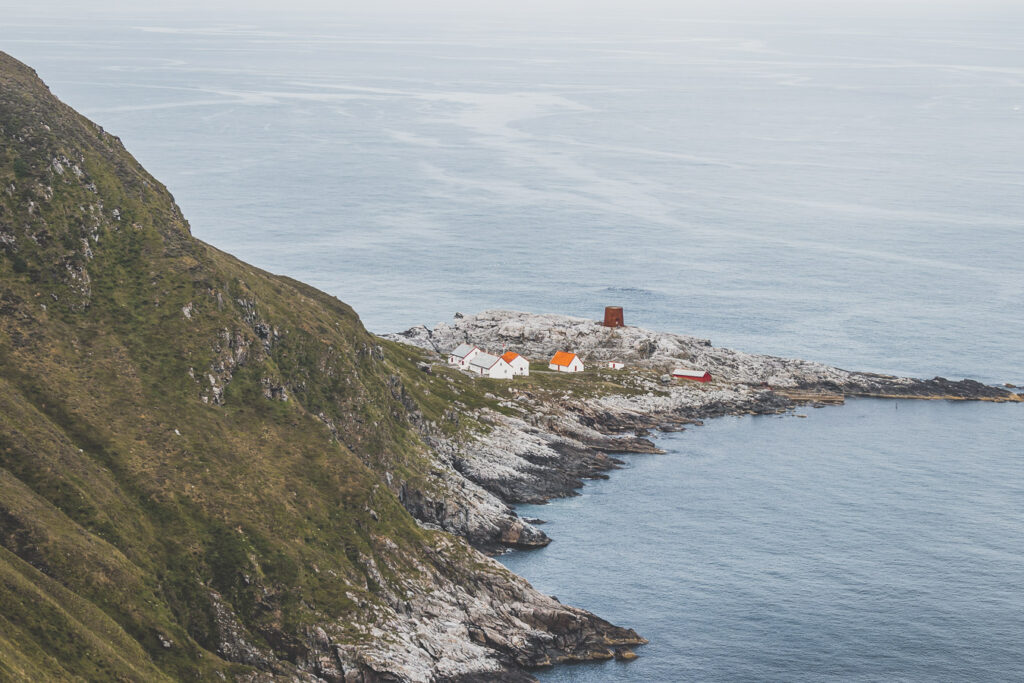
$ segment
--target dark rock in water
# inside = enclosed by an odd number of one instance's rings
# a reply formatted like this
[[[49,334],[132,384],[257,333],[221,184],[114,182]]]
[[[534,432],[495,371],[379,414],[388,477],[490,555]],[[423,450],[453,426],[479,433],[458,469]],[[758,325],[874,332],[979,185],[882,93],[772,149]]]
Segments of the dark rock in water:
[[[638,657],[635,652],[627,648],[616,648],[615,653],[615,659],[621,661],[629,661],[634,660]]]

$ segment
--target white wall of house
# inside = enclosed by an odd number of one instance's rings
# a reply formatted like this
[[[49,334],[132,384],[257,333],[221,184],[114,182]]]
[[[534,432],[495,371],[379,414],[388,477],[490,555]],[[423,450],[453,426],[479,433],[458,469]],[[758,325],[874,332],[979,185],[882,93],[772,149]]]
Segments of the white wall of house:
[[[515,373],[512,365],[503,360],[499,359],[490,369],[486,371],[486,376],[497,379],[512,379]]]
[[[567,366],[560,366],[553,363],[549,364],[549,369],[564,372],[580,372],[584,370],[584,365],[577,355]]]
[[[523,356],[516,356],[509,364],[512,368],[515,375],[525,376],[529,376],[529,362]]]
[[[512,379],[513,375],[513,371],[512,366],[499,357],[494,356],[489,354],[481,353],[465,366],[471,373],[498,379]]]
[[[481,353],[481,349],[475,348],[463,357],[452,355],[449,356],[449,364],[456,365],[461,368],[466,368],[471,360],[477,355]]]

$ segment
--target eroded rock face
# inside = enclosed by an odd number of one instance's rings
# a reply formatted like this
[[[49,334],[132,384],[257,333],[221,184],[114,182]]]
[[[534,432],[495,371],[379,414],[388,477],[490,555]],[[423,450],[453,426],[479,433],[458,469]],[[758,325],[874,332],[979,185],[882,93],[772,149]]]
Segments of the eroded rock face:
[[[388,595],[389,610],[378,610],[364,645],[341,645],[334,642],[330,634],[319,629],[309,634],[306,670],[313,670],[325,680],[369,682],[374,681],[523,681],[532,680],[522,670],[567,661],[613,658],[617,652],[648,642],[631,630],[614,626],[588,612],[562,604],[554,598],[540,594],[523,579],[512,574],[495,560],[479,557],[472,572],[452,577],[424,564],[419,567],[425,580],[411,585],[405,593]],[[460,551],[457,543],[441,543],[437,548],[437,564],[451,565],[449,555]]]

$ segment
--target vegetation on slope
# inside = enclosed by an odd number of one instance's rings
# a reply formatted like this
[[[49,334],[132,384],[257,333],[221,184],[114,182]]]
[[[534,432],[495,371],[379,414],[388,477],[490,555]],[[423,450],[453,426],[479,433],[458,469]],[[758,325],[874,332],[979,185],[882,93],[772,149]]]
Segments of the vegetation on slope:
[[[146,173],[112,136],[55,99],[30,69],[0,52],[0,468],[0,679],[199,680],[221,673],[317,671],[307,646],[313,628],[330,628],[329,638],[358,644],[387,602],[433,572],[462,576],[481,569],[468,546],[418,526],[399,502],[398,492],[438,487],[421,430],[451,431],[456,427],[445,416],[450,400],[467,390],[466,378],[431,377],[417,369],[415,351],[368,335],[348,305],[298,282],[265,273],[195,239],[166,188]]]

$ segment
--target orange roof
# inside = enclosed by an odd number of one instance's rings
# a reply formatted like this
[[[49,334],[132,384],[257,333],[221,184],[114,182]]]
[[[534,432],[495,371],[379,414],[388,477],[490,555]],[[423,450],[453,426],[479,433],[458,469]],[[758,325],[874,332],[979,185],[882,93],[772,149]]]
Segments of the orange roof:
[[[506,351],[501,357],[505,362],[510,363],[516,358],[520,357],[518,353],[511,351]]]
[[[576,354],[559,350],[551,359],[550,364],[564,367],[569,366],[576,357]]]

